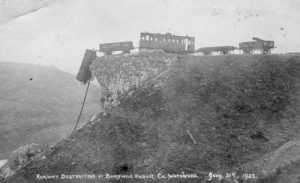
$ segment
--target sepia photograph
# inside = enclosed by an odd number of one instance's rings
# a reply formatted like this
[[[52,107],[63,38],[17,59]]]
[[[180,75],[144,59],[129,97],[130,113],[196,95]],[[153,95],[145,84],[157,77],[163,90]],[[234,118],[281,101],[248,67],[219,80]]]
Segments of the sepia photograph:
[[[0,0],[0,183],[300,183],[300,1],[296,0]]]

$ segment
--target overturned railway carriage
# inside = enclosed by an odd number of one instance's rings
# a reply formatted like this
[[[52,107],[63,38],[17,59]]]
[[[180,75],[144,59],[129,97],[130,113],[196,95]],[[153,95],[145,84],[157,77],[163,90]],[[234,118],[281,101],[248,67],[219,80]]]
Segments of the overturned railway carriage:
[[[254,37],[253,40],[255,41],[243,42],[239,43],[239,49],[244,51],[243,52],[243,53],[248,54],[250,54],[257,50],[261,52],[263,54],[269,54],[271,53],[271,49],[275,48],[274,45],[274,41],[267,41]]]
[[[216,52],[222,55],[224,55],[228,54],[232,51],[238,49],[237,47],[231,46],[217,46],[215,47],[203,47],[198,49],[197,51],[203,53],[203,55],[211,55]]]
[[[186,36],[181,36],[173,35],[169,33],[164,34],[154,33],[149,33],[145,32],[140,34],[140,44],[139,49],[159,49],[163,50],[168,53],[193,53],[195,49],[195,39],[194,37]]]
[[[107,43],[103,43],[99,45],[100,47],[100,52],[102,52],[106,54],[107,55],[111,55],[113,51],[122,51],[124,53],[130,53],[130,50],[134,49],[133,48],[133,42],[131,41],[124,41],[126,42],[121,42]]]

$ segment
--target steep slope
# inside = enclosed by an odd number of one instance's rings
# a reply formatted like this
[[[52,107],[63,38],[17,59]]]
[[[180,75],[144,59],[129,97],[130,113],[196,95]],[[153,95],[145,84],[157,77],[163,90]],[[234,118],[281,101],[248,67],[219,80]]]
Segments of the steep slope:
[[[252,162],[243,165],[243,171],[248,172],[255,172],[258,176],[258,174],[262,175],[258,181],[259,182],[271,183],[280,182],[299,182],[300,178],[300,137],[298,140],[290,141],[286,143],[274,151],[269,153],[267,153],[260,158]]]
[[[72,130],[80,109],[85,90],[85,87],[78,82],[73,75],[61,71],[55,68],[26,64],[0,62],[0,127],[0,159],[7,159],[10,152],[20,146],[25,144],[34,142],[44,144],[51,144],[66,136]],[[97,103],[99,100],[99,94],[97,89],[94,85],[90,90],[84,115],[82,120],[85,121],[98,111]]]
[[[255,161],[265,154],[273,151],[288,141],[299,138],[300,123],[296,120],[299,113],[299,100],[297,96],[299,89],[296,84],[296,80],[299,76],[300,57],[280,55],[235,55],[233,56],[223,56],[201,57],[186,56],[173,61],[167,69],[142,82],[137,86],[133,86],[117,97],[119,104],[108,111],[109,115],[104,116],[100,115],[67,138],[61,141],[44,153],[41,157],[34,160],[21,169],[13,176],[7,179],[6,183],[47,182],[142,182],[168,182],[183,183],[199,182],[207,177],[209,172],[223,175],[227,172],[237,171],[241,181],[245,181],[242,176],[243,172],[243,165]],[[183,171],[189,178],[179,178]],[[256,175],[261,176],[262,169],[258,171]],[[217,178],[210,182],[220,182]],[[137,175],[149,175],[148,178]],[[71,175],[67,179],[65,175]],[[117,175],[112,177],[107,175]]]

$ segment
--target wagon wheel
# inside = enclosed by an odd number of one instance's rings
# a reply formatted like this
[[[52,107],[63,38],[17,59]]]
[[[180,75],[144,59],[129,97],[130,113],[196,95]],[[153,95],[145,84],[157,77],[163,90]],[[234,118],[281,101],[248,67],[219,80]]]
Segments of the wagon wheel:
[[[268,49],[268,51],[267,49],[265,53],[267,54],[271,54],[271,49]]]
[[[265,54],[265,50],[261,49],[260,50],[261,54]]]
[[[245,54],[250,54],[251,50],[247,49],[244,49],[243,52]]]

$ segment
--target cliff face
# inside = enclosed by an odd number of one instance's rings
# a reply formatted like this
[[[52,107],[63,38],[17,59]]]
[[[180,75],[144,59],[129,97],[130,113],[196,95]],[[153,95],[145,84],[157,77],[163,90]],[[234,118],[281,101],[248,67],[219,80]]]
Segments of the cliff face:
[[[90,67],[91,70],[96,77],[103,91],[107,90],[113,93],[114,98],[116,98],[118,94],[120,95],[130,88],[138,85],[142,82],[146,80],[154,77],[166,70],[170,65],[172,63],[177,61],[177,55],[167,54],[161,51],[154,51],[149,52],[140,52],[136,54],[130,55],[116,55],[101,57],[99,57],[93,61],[93,63]]]
[[[254,162],[267,153],[273,151],[290,140],[299,138],[298,133],[300,129],[299,114],[299,75],[300,57],[277,55],[244,55],[201,57],[188,56],[179,58],[175,55],[170,55],[154,53],[146,53],[146,55],[113,56],[99,62],[95,62],[91,67],[102,85],[116,92],[123,93],[117,96],[118,105],[109,109],[107,116],[99,115],[69,137],[63,140],[44,153],[43,158],[34,160],[21,169],[14,175],[6,180],[7,183],[62,182],[94,182],[156,182],[189,183],[202,181],[211,172],[223,175],[227,172],[236,171],[241,182],[246,182],[243,173],[252,173],[261,178],[268,176],[271,172],[264,173],[263,168],[268,166],[255,163],[252,167],[250,162]],[[183,173],[193,176],[185,179],[180,178],[162,179],[158,175],[168,176]],[[81,177],[65,179],[65,175],[82,175]],[[274,152],[287,153],[290,149],[283,148]],[[149,175],[150,178],[139,178],[134,175]],[[52,178],[46,179],[41,175],[52,175]],[[294,157],[282,156],[298,162]],[[83,176],[88,174],[95,177],[88,178]],[[125,73],[119,65],[124,65]],[[144,73],[138,76],[132,73]],[[221,182],[215,178],[212,182]],[[111,178],[107,174],[117,176]],[[292,147],[287,145],[283,147]],[[266,181],[261,179],[257,181]]]

